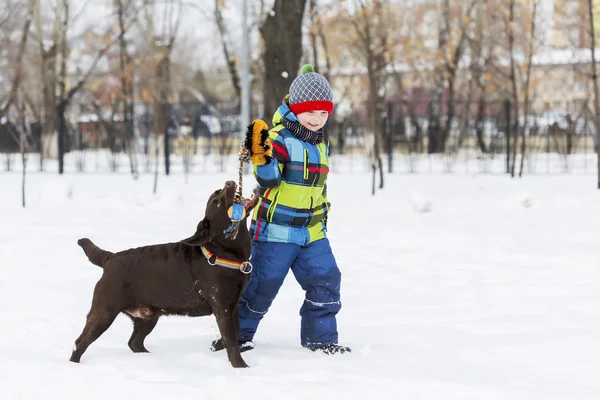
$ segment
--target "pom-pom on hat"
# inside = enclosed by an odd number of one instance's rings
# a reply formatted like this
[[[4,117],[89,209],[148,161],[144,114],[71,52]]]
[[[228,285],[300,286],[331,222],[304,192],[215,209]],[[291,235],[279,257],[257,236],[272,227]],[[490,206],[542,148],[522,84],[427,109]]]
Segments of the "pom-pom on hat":
[[[323,110],[331,114],[334,108],[332,91],[329,83],[325,77],[315,72],[312,64],[305,64],[301,70],[301,74],[296,77],[292,83],[289,90],[289,105],[292,112],[297,115],[303,112],[319,110]]]

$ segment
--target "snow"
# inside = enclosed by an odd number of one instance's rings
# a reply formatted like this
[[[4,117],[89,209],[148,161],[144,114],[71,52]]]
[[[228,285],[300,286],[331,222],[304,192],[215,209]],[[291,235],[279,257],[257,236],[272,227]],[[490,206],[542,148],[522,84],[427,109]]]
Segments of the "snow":
[[[89,263],[75,241],[86,236],[108,251],[178,240],[193,234],[209,194],[228,180],[237,178],[235,161],[228,163],[228,172],[203,172],[199,166],[186,183],[175,163],[172,177],[159,176],[158,195],[152,195],[152,174],[142,174],[136,182],[127,172],[111,174],[105,166],[98,172],[76,173],[71,159],[67,159],[67,174],[58,177],[54,163],[48,162],[48,172],[36,173],[34,160],[27,181],[28,208],[20,208],[20,172],[0,172],[2,191],[0,208],[0,385],[3,399],[84,399],[128,398],[221,399],[238,397],[268,399],[483,399],[600,399],[600,302],[600,223],[600,193],[594,189],[594,173],[545,174],[527,175],[521,180],[511,180],[502,174],[446,173],[386,174],[386,188],[371,196],[371,174],[358,167],[350,174],[347,159],[337,161],[327,187],[333,208],[328,223],[330,240],[342,273],[342,309],[337,319],[341,343],[353,348],[352,354],[329,356],[311,353],[299,346],[299,314],[303,294],[291,273],[259,329],[254,350],[242,354],[250,369],[233,370],[223,352],[212,353],[208,346],[218,336],[214,318],[163,317],[145,342],[151,354],[133,354],[126,345],[133,327],[123,315],[84,354],[80,365],[68,362],[75,338],[80,334],[101,269]],[[247,175],[244,188],[247,196],[255,182]],[[210,160],[208,170],[219,168]],[[429,212],[419,212],[427,202]]]

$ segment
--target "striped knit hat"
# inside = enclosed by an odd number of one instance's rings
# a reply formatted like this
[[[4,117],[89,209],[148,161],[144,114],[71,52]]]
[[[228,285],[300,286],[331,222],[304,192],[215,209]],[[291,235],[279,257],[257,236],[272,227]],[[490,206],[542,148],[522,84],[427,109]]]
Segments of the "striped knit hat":
[[[330,115],[334,109],[332,89],[329,83],[325,77],[315,72],[312,64],[307,64],[302,67],[300,75],[295,78],[291,85],[289,90],[290,96],[289,101],[289,105],[292,112],[297,115],[301,113],[309,111],[322,110],[327,111]]]

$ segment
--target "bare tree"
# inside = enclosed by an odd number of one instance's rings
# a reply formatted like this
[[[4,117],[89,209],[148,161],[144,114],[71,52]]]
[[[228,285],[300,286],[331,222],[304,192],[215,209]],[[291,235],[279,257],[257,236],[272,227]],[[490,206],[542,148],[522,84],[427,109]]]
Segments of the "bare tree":
[[[528,31],[523,35],[519,35],[519,22],[516,18],[517,10],[519,6],[514,0],[510,0],[508,4],[508,15],[505,19],[506,33],[508,43],[509,61],[510,59],[509,77],[511,88],[513,120],[512,126],[507,127],[507,135],[513,137],[512,146],[508,151],[512,152],[510,167],[510,171],[511,177],[515,178],[515,170],[517,159],[517,149],[519,149],[519,140],[521,140],[520,147],[522,157],[525,157],[527,147],[525,134],[527,127],[527,122],[530,109],[531,93],[530,93],[532,61],[535,50],[536,40],[535,34],[538,0],[533,0],[532,10],[529,16],[531,18]],[[525,65],[519,64],[517,57],[518,52],[517,45],[518,40],[526,42],[527,50],[521,52],[527,56]],[[524,99],[523,109],[521,109],[520,98]],[[519,9],[519,14],[528,14],[521,12],[527,10]],[[524,161],[522,158],[521,163],[522,170]],[[525,72],[525,78],[521,77],[523,72]],[[521,112],[523,115],[523,122],[521,122]],[[521,170],[519,176],[523,175]]]
[[[68,128],[65,114],[74,96],[84,85],[104,55],[119,39],[123,33],[114,35],[114,31],[111,27],[103,36],[104,42],[100,48],[94,55],[87,70],[83,71],[73,85],[67,90],[66,84],[67,76],[67,67],[69,55],[69,47],[67,39],[67,33],[73,20],[70,15],[70,4],[68,0],[60,0],[52,34],[51,47],[46,51],[41,30],[39,0],[37,0],[33,6],[38,24],[38,33],[40,37],[40,44],[42,51],[42,66],[45,78],[44,84],[45,96],[44,107],[45,111],[44,130],[47,134],[53,134],[54,130],[46,132],[46,129],[54,128],[53,121],[55,121],[58,135],[58,150],[59,174],[64,173],[65,138]],[[60,48],[60,63],[58,75],[56,71],[55,59],[58,54]],[[58,87],[58,97],[55,96],[55,83]]]
[[[448,0],[444,0],[442,8],[441,16],[438,20],[438,52],[435,62],[432,93],[429,101],[428,112],[428,153],[433,153],[442,152],[444,147],[443,134],[441,129],[442,107],[443,96],[445,84],[445,76],[446,72],[445,65],[445,50],[449,40],[450,32],[450,9],[448,5]]]
[[[309,22],[308,31],[312,63],[316,71],[323,75],[331,83],[331,56],[329,52],[328,41],[323,28],[322,13],[325,13],[333,7],[332,5],[324,6],[319,4],[317,0],[309,0]],[[336,115],[336,108],[329,117],[329,121],[324,130],[325,139],[329,145],[331,134],[337,127]],[[348,90],[346,89],[339,98],[334,99],[336,103],[340,104],[344,100]],[[324,58],[324,65],[320,62]]]
[[[56,59],[58,47],[60,28],[60,19],[57,12],[54,17],[50,37],[45,36],[42,28],[40,0],[34,0],[33,5],[33,13],[36,27],[36,31],[40,53],[40,65],[42,81],[43,112],[42,125],[42,131],[40,141],[40,170],[44,170],[44,158],[50,157],[50,142],[55,133],[56,127],[56,97],[55,93],[56,85]]]
[[[458,24],[458,38],[454,38],[453,32],[450,27],[450,0],[444,0],[444,15],[447,20],[442,34],[449,36],[439,41],[444,45],[450,47],[450,52],[442,51],[446,79],[448,87],[447,100],[447,112],[445,125],[442,131],[441,143],[438,144],[438,151],[442,151],[445,147],[451,128],[455,111],[455,89],[457,72],[464,52],[464,45],[469,33],[469,29],[471,22],[471,15],[477,0],[470,0],[468,4],[463,18],[460,19]]]
[[[372,152],[373,163],[372,167],[374,172],[378,168],[380,181],[379,188],[384,188],[384,175],[381,154],[382,130],[381,117],[383,110],[383,100],[385,92],[385,85],[388,75],[386,69],[391,60],[391,48],[389,40],[389,27],[385,8],[382,0],[355,0],[354,5],[356,15],[347,15],[349,20],[358,39],[354,47],[366,69],[368,84],[368,105],[369,129],[373,134],[373,148],[368,150]]]
[[[23,71],[22,64],[30,29],[30,27],[32,20],[32,8],[30,7],[28,11],[26,19],[23,28],[16,61],[15,72],[8,98],[8,99],[0,111],[0,120],[7,113],[18,92]]]
[[[145,3],[143,10],[143,18],[138,25],[152,49],[152,57],[154,70],[152,94],[153,107],[152,124],[152,135],[155,145],[155,154],[156,158],[153,189],[153,193],[157,194],[159,146],[159,137],[164,137],[165,174],[170,175],[170,145],[168,128],[168,117],[170,110],[169,104],[172,100],[171,75],[171,57],[177,35],[184,3],[180,0],[168,0],[161,3],[162,27],[157,27],[155,23],[156,17],[156,3]]]
[[[318,13],[317,0],[309,0],[309,7],[310,25],[308,33],[309,37],[310,47],[312,51],[312,63],[317,71],[319,69],[319,61],[317,41],[318,33],[317,33],[319,17]]]
[[[25,113],[25,104],[24,97],[22,93],[24,91],[20,91],[21,95],[17,97],[16,102],[19,118],[18,126],[19,136],[19,143],[22,165],[22,183],[21,187],[22,207],[26,208],[26,185],[27,165],[29,148],[27,139],[31,137],[30,124],[27,123]]]
[[[488,77],[492,64],[492,56],[498,44],[499,32],[497,30],[494,15],[490,18],[486,12],[488,4],[488,0],[479,0],[477,5],[475,27],[474,34],[468,38],[471,53],[470,76],[469,82],[473,82],[477,89],[478,93],[475,120],[475,133],[477,145],[481,152],[485,154],[488,150],[484,137],[484,122],[488,96],[495,94],[490,92],[490,78]]]
[[[332,58],[329,49],[329,41],[324,29],[323,14],[331,10],[332,6],[331,3],[327,6],[319,4],[318,0],[310,0],[309,4],[310,16],[309,36],[310,40],[310,48],[312,52],[312,62],[316,70],[329,81],[331,80]],[[324,66],[320,64],[321,58],[324,62]],[[336,100],[338,103],[340,100]]]
[[[519,135],[519,123],[520,119],[519,104],[519,96],[517,76],[517,67],[515,41],[516,20],[515,19],[515,0],[509,0],[508,7],[508,19],[506,24],[507,28],[508,47],[510,62],[510,73],[509,73],[512,91],[512,108],[514,117],[512,126],[507,126],[507,130],[506,134],[513,137],[512,158],[511,168],[510,171],[511,177],[514,177],[514,172],[517,147],[517,139]]]
[[[453,23],[452,12],[450,0],[443,0],[441,8],[441,18],[439,18],[438,51],[435,62],[434,74],[435,78],[429,106],[428,153],[437,153],[444,152],[454,116],[455,108],[455,86],[458,67],[464,52],[464,44],[468,36],[471,22],[471,14],[477,0],[471,0],[467,3],[466,10],[457,23]],[[443,95],[447,84],[446,116],[445,125],[441,126]],[[458,26],[458,33],[454,32],[453,26]]]
[[[10,25],[10,22],[14,19],[17,14],[18,16],[18,11],[19,5],[17,1],[7,1],[3,3],[2,14],[0,14],[0,29],[4,29],[8,25]]]
[[[538,5],[539,0],[533,0],[532,9],[529,34],[528,42],[526,75],[523,89],[524,95],[524,123],[520,130],[521,142],[521,159],[519,171],[519,178],[521,178],[523,173],[524,164],[527,148],[527,143],[525,135],[528,123],[528,116],[530,115],[531,101],[531,95],[530,90],[532,66],[534,50],[534,47],[536,43],[536,21]],[[514,170],[514,165],[515,159],[513,159],[513,165],[512,169]]]
[[[129,53],[127,41],[125,36],[129,28],[130,24],[126,24],[126,15],[133,13],[133,18],[137,19],[137,14],[140,10],[135,5],[133,0],[114,0],[117,12],[119,35],[119,51],[120,55],[119,59],[122,96],[121,97],[123,118],[127,140],[127,147],[130,163],[131,174],[134,179],[138,179],[139,175],[135,142],[134,127],[134,89],[133,85],[134,77],[134,66],[131,57]]]
[[[215,19],[219,32],[224,56],[231,79],[232,85],[235,91],[237,98],[241,100],[241,93],[240,78],[237,67],[237,61],[231,51],[231,47],[232,47],[226,25],[223,18],[222,12],[223,0],[215,0]]]
[[[99,122],[106,135],[108,143],[107,144],[110,151],[109,154],[109,167],[111,172],[117,172],[120,166],[118,156],[123,150],[123,137],[122,130],[114,123],[118,110],[119,102],[113,102],[111,113],[107,119],[104,116],[103,110],[97,102],[93,102],[92,106]]]

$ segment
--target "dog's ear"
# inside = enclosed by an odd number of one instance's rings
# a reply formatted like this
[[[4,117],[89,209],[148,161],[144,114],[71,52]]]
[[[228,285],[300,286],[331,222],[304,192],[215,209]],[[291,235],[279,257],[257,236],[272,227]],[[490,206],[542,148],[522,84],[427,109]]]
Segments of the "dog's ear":
[[[201,246],[211,241],[213,237],[210,233],[209,221],[205,218],[198,224],[196,232],[190,237],[179,242],[191,246]]]

